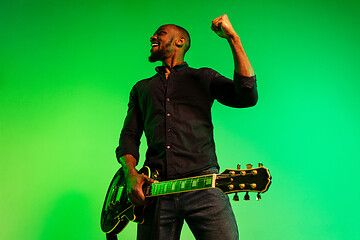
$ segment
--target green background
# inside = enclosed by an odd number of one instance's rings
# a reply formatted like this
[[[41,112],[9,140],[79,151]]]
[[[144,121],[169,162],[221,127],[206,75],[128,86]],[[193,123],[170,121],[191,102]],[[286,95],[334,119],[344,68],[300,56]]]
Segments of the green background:
[[[147,62],[150,49],[149,39],[158,26],[167,23],[175,23],[188,29],[192,38],[192,46],[186,59],[191,67],[210,67],[231,78],[233,67],[231,52],[226,40],[217,37],[210,29],[212,19],[226,13],[240,37],[258,77],[259,100],[257,106],[247,109],[232,109],[215,102],[213,109],[217,152],[222,169],[235,168],[237,163],[245,164],[263,162],[273,176],[273,183],[261,202],[255,201],[255,195],[251,195],[252,201],[233,202],[241,238],[246,240],[359,239],[359,184],[358,177],[359,161],[360,85],[359,80],[360,33],[359,2],[350,0],[268,1],[213,1],[178,1],[42,0],[3,0],[0,4],[0,177],[1,187],[0,210],[0,239],[46,240],[51,239],[105,239],[99,225],[101,209],[108,185],[118,167],[114,152],[126,112],[129,90],[139,80],[153,75],[155,65]],[[134,239],[136,224],[130,224],[119,236],[123,239]],[[186,226],[181,239],[194,239]],[[143,143],[141,150],[143,159],[146,148]]]

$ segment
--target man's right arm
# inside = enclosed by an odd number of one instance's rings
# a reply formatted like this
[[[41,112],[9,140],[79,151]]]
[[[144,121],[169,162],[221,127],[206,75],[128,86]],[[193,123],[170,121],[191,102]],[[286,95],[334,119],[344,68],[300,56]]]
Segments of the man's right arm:
[[[129,197],[135,205],[145,205],[145,198],[142,189],[143,184],[147,181],[151,181],[148,177],[141,174],[138,174],[135,168],[138,163],[139,155],[139,151],[140,139],[142,135],[143,131],[143,123],[140,108],[138,104],[138,96],[136,88],[136,84],[131,91],[130,96],[127,115],[125,119],[123,128],[120,136],[119,145],[116,150],[116,155],[118,160],[122,167],[127,184],[127,190]]]

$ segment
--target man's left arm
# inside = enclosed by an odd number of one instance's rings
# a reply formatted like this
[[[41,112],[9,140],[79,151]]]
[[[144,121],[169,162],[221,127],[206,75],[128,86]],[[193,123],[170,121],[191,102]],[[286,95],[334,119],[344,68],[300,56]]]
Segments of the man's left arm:
[[[215,94],[217,100],[225,105],[233,107],[249,107],[253,106],[257,103],[258,97],[256,82],[256,77],[252,66],[246,54],[239,37],[232,26],[226,14],[213,20],[211,28],[217,35],[227,40],[232,50],[234,61],[234,82],[216,73],[213,83],[213,87]]]
[[[252,66],[246,54],[239,37],[232,26],[227,15],[225,14],[217,18],[212,21],[212,25],[211,27],[214,32],[219,36],[227,39],[231,47],[234,59],[235,71],[241,75],[246,77],[250,77],[254,76],[254,71]]]

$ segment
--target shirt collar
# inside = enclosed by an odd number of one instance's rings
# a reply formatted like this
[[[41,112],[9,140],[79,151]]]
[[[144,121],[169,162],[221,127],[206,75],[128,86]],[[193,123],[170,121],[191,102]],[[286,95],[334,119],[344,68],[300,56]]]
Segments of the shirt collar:
[[[172,68],[171,71],[179,71],[183,69],[188,68],[188,64],[185,62],[182,63],[177,65]],[[165,67],[163,66],[158,66],[154,69],[159,73],[164,73],[165,71]]]

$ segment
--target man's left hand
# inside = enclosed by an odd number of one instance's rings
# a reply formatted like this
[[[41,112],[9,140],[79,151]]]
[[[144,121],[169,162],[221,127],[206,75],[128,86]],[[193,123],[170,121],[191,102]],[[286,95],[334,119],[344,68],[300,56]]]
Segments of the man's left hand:
[[[229,19],[227,15],[225,14],[213,20],[212,23],[211,29],[219,36],[223,38],[227,38],[233,37],[237,35],[231,24]]]

